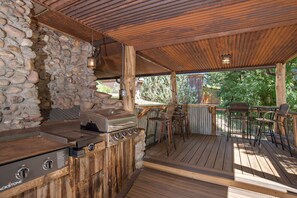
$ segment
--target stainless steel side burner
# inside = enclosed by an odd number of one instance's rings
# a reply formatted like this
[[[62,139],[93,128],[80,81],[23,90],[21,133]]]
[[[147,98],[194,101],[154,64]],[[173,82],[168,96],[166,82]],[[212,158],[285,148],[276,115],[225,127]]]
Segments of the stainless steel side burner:
[[[78,121],[69,121],[67,122],[61,121],[57,122],[54,122],[42,125],[41,127],[42,131],[45,131],[46,133],[66,139],[67,143],[71,144],[69,154],[74,157],[81,157],[85,156],[85,149],[86,147],[89,151],[93,151],[95,147],[95,144],[101,142],[102,138],[95,132],[83,130],[80,130],[80,122]]]

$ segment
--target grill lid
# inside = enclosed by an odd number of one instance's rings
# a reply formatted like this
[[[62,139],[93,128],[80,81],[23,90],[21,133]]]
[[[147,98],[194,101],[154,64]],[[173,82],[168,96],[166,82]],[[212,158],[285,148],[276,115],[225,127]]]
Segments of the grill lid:
[[[89,112],[81,112],[80,115],[81,125],[84,126],[90,125],[90,124],[94,126],[95,125],[99,132],[111,132],[123,129],[134,127],[136,127],[137,122],[137,118],[136,115],[122,109],[103,109],[105,110],[101,110]]]

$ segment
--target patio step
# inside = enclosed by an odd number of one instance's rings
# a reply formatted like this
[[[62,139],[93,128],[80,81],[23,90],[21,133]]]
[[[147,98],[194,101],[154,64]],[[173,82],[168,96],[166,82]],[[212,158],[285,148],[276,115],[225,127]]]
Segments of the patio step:
[[[224,186],[237,188],[239,189],[248,190],[268,195],[280,197],[297,197],[297,189],[262,178],[240,174],[236,173],[236,175],[233,173],[211,169],[210,168],[200,167],[190,165],[173,161],[167,160],[158,159],[153,157],[145,157],[144,162],[144,167],[153,169],[177,175],[201,181],[207,182]]]

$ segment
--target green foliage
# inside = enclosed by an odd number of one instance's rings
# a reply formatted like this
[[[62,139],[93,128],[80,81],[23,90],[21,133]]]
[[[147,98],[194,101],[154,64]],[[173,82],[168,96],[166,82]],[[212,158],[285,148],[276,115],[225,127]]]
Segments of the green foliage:
[[[152,77],[148,77],[144,78],[144,81],[141,88],[141,97],[145,100],[163,103],[169,103],[171,100],[171,87],[170,76],[156,76]],[[198,98],[197,97],[197,91],[193,89],[190,87],[188,79],[186,75],[177,75],[177,85],[178,99],[178,103],[197,103]]]
[[[170,77],[168,76],[156,76],[152,77],[145,77],[141,89],[141,97],[145,100],[156,102],[165,103],[169,103],[171,99],[171,90]]]
[[[287,101],[290,105],[293,110],[297,111],[297,58],[294,59],[288,63],[287,64],[287,79],[286,83],[287,93]]]
[[[209,73],[204,75],[205,83],[208,87],[216,87],[220,88],[218,94],[222,101],[221,106],[226,107],[231,102],[246,102],[254,106],[258,105],[269,106],[276,106],[275,81],[275,76],[268,73],[266,69],[257,70],[248,70],[224,72]],[[169,103],[171,99],[171,93],[170,76],[156,76],[154,77],[146,77],[142,86],[141,95],[143,99],[156,102]],[[287,63],[286,81],[287,95],[287,101],[290,105],[291,109],[297,111],[297,58]],[[178,103],[197,103],[197,90],[192,89],[186,75],[177,75]],[[276,71],[271,68],[272,73]]]
[[[96,87],[98,92],[102,92],[110,94],[111,92],[112,94],[113,89],[107,86],[103,85],[100,81],[95,81],[97,82],[97,86]]]
[[[190,86],[189,81],[187,77],[187,75],[177,75],[177,84],[178,102],[180,104],[196,104],[198,101],[198,90],[195,90],[195,88]]]
[[[275,75],[269,75],[266,70],[261,70],[253,70],[237,71],[214,73],[210,73],[205,76],[206,84],[212,86],[216,86],[220,87],[219,96],[222,100],[221,106],[225,107],[231,102],[246,102],[252,105],[262,105],[273,106],[276,104],[275,83]],[[286,83],[287,85],[287,101],[290,105],[292,110],[297,108],[297,91],[296,93],[297,83],[296,79],[297,77],[297,73],[295,73],[297,68],[297,59],[287,63]],[[271,71],[275,72],[274,70]]]

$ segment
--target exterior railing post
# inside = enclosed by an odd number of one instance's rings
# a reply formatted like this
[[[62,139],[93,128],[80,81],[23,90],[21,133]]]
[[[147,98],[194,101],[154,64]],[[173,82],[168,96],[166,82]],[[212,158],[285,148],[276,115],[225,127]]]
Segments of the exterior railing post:
[[[294,146],[296,146],[297,148],[297,115],[292,115],[293,119],[293,142]]]
[[[211,112],[212,122],[211,135],[216,135],[216,131],[217,133],[216,128],[217,130],[216,123],[216,106],[209,106],[210,114]]]

